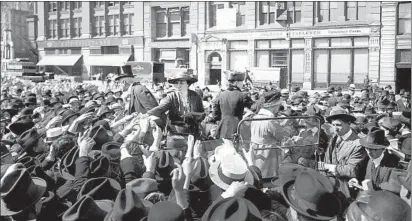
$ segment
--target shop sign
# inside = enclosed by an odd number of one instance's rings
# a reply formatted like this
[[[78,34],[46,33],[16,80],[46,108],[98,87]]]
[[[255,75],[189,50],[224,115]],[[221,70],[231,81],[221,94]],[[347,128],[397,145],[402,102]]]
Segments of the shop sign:
[[[50,48],[73,47],[82,47],[99,46],[122,45],[143,45],[143,38],[141,37],[133,37],[131,38],[105,38],[101,39],[97,38],[89,39],[80,39],[60,40],[56,40],[38,41],[38,47],[41,48]]]

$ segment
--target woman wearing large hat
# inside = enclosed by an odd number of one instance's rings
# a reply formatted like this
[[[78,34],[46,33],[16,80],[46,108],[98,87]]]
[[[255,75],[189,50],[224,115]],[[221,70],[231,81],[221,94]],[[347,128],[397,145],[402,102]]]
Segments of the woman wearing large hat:
[[[172,133],[189,134],[187,133],[199,134],[198,125],[203,118],[204,108],[203,109],[202,98],[194,91],[189,89],[189,86],[198,80],[194,77],[191,69],[177,69],[172,72],[168,78],[168,82],[172,84],[177,90],[168,93],[166,97],[162,99],[160,105],[148,111],[148,115],[157,116],[157,118],[168,111],[168,118],[171,122],[167,126],[169,131]]]

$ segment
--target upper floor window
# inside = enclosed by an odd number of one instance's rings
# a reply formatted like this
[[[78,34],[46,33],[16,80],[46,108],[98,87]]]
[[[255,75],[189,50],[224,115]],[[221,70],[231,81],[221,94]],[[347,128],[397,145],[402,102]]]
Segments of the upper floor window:
[[[82,2],[78,1],[74,2],[72,2],[73,4],[73,9],[81,9],[82,7]]]
[[[70,36],[70,24],[69,19],[60,19],[59,22],[60,24],[59,25],[60,37],[65,38],[71,37]]]
[[[57,11],[57,2],[49,2],[48,6],[49,4],[49,12],[53,12]]]
[[[246,15],[246,3],[244,2],[230,2],[229,7],[231,8],[235,8],[236,10],[236,26],[241,26],[245,25]]]
[[[317,2],[317,20],[318,22],[322,22],[337,21],[339,13],[338,12],[338,2],[331,2],[323,1],[321,2]]]
[[[57,20],[49,20],[49,36],[47,37],[52,38],[57,38]]]
[[[412,34],[411,33],[411,2],[400,2],[398,6],[398,17],[397,22],[398,20],[398,32],[397,30],[398,35]]]
[[[80,37],[82,33],[82,19],[81,17],[79,18],[73,18],[74,26],[73,33],[75,38],[76,37]]]
[[[96,16],[95,18],[94,16],[94,21],[93,25],[94,27],[94,31],[93,29],[94,36],[103,36],[105,33],[105,20],[104,16]]]
[[[120,2],[118,1],[109,1],[108,4],[109,7],[115,6],[119,6],[120,4]]]
[[[105,6],[105,2],[103,1],[96,1],[95,3],[94,1],[94,5],[97,9],[97,7],[104,7]]]
[[[209,2],[209,27],[215,27],[219,26],[221,28],[230,28],[242,26],[245,24],[246,16],[246,3],[242,1],[237,2],[228,2],[230,3],[222,2]]]
[[[109,29],[108,36],[115,36],[120,34],[119,25],[120,27],[119,16],[120,15],[110,15],[108,16],[109,20]]]
[[[287,21],[289,24],[296,23],[300,23],[301,21],[302,2],[298,1],[294,1],[296,2],[287,2]]]
[[[61,11],[70,10],[70,6],[71,2],[63,1],[58,3],[61,5],[59,7]]]
[[[346,20],[350,20],[348,21],[355,20],[365,20],[367,12],[366,11],[366,2],[345,2],[346,6]]]
[[[134,25],[133,27],[134,21],[133,23],[134,15],[135,14],[124,14],[123,17],[124,20],[123,25],[123,31],[124,35],[133,35],[133,29]]]
[[[163,37],[180,37],[188,35],[189,25],[189,10],[188,6],[183,8],[171,8],[167,9],[163,8],[158,8],[156,11],[156,37],[162,38]]]

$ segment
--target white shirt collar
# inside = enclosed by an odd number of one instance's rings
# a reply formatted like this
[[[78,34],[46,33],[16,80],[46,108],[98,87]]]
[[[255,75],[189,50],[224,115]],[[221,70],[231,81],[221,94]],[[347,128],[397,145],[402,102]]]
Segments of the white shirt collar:
[[[381,161],[382,161],[384,154],[384,152],[382,152],[381,156],[375,159],[373,159],[373,163],[376,169],[378,166],[379,166]]]
[[[351,128],[347,133],[342,136],[341,137],[342,140],[346,140],[351,136],[352,132]]]

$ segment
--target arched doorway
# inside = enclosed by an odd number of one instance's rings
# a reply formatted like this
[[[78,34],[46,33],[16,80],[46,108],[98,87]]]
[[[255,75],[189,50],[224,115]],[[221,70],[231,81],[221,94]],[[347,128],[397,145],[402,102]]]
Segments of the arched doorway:
[[[221,82],[221,65],[222,59],[219,53],[215,52],[212,52],[208,57],[207,61],[209,66],[209,84],[214,85],[219,84],[217,83]]]

